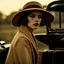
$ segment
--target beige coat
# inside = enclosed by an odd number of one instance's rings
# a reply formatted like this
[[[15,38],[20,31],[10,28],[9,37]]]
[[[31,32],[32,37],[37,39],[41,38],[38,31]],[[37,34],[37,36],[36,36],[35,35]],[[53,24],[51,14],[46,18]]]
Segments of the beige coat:
[[[34,40],[31,34],[28,29],[24,26],[22,26],[18,28],[20,29],[19,30],[16,34],[12,42],[7,56],[5,64],[37,64],[38,52],[36,41],[37,40]]]

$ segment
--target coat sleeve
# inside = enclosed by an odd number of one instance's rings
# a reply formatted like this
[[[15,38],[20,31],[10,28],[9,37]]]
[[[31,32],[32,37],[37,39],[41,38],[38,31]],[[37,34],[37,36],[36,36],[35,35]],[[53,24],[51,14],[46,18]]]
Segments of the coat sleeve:
[[[17,42],[17,43],[15,47],[15,48],[14,52],[15,50],[15,55],[17,55],[19,63],[20,64],[32,64],[32,60],[31,49],[29,43],[29,41],[25,38],[20,38]]]

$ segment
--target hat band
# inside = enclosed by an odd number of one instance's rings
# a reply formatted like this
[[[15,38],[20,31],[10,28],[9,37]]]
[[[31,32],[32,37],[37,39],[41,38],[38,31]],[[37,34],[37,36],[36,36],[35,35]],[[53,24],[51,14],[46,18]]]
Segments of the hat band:
[[[32,6],[28,6],[23,9],[34,8],[43,8],[41,6],[33,5]]]

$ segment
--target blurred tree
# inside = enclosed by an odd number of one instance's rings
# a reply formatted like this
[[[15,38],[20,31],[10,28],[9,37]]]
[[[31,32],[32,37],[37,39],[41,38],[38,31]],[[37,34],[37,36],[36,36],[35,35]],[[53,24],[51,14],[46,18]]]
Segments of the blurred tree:
[[[10,15],[6,16],[6,20],[5,18],[6,24],[12,24],[12,20],[13,16],[17,13],[16,12],[12,12]]]
[[[0,11],[0,24],[3,24],[5,20],[4,21],[3,15]]]

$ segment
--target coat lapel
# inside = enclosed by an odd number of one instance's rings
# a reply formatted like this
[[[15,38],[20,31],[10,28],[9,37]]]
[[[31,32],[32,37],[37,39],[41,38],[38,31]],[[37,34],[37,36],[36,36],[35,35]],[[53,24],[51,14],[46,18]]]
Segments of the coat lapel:
[[[20,35],[28,39],[32,44],[33,45],[36,52],[38,54],[37,44],[35,38],[34,39],[32,35],[29,31],[28,28],[24,26],[20,26],[19,29],[19,31],[24,35]]]

